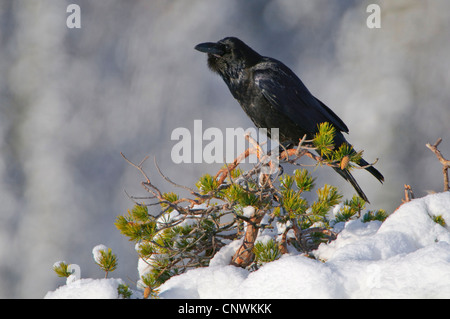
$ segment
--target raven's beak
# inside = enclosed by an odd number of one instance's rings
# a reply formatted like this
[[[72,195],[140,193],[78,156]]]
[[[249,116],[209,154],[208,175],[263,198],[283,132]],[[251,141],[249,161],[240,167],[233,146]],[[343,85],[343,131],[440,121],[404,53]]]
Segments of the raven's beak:
[[[222,44],[218,43],[208,42],[204,43],[202,43],[195,46],[195,49],[201,52],[208,53],[217,56],[222,56],[225,52]]]

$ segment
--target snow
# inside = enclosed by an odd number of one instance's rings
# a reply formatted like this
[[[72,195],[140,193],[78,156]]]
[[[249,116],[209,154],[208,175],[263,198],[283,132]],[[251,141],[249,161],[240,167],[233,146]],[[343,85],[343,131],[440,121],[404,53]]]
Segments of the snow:
[[[54,291],[49,292],[45,295],[44,299],[118,299],[119,297],[117,289],[119,284],[125,284],[121,279],[80,279],[60,287]]]
[[[441,215],[445,221],[450,222],[450,191],[431,195],[403,204],[382,223],[378,221],[364,223],[358,219],[336,225],[340,232],[336,240],[328,244],[321,244],[317,250],[313,252],[315,260],[292,251],[252,272],[229,265],[232,256],[239,246],[241,241],[234,241],[221,249],[212,260],[209,267],[195,269],[171,278],[160,287],[160,298],[274,298],[450,298],[450,228],[434,222],[432,218]],[[118,286],[115,280],[107,281],[88,279],[82,279],[70,283],[47,294],[45,298],[95,298],[106,297],[117,298],[117,292],[113,288]],[[269,235],[264,232],[263,239]]]
[[[255,213],[255,208],[252,206],[247,206],[243,208],[243,215],[248,218],[254,217],[253,216]]]
[[[159,296],[162,298],[200,298],[204,299],[211,298],[235,298],[239,296],[233,296],[233,292],[238,289],[242,282],[245,280],[249,273],[248,271],[238,267],[227,265],[223,266],[212,266],[204,268],[199,268],[189,271],[182,275],[173,277],[164,284],[164,292]]]
[[[98,244],[100,245],[95,246],[92,251],[94,261],[99,264],[100,264],[101,259],[102,255],[101,256],[101,251],[106,252],[108,251],[108,247],[102,244]]]

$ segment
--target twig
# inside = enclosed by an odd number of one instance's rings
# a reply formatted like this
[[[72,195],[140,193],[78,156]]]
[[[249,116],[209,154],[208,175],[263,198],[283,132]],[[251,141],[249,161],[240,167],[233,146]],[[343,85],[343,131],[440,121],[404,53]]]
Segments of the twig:
[[[154,160],[154,164],[157,169],[159,173],[166,181],[175,186],[186,190],[190,192],[192,194],[196,196],[201,196],[201,195],[191,188],[176,183],[171,180],[166,176],[164,175],[158,165],[155,156]]]
[[[132,162],[121,152],[120,151],[121,156],[132,166],[138,169],[141,173],[146,179],[149,184],[150,182],[150,180],[146,173],[143,171],[142,166],[146,159],[148,159],[148,156],[147,156],[137,165]]]
[[[404,186],[404,190],[405,198],[406,199],[402,200],[403,203],[411,201],[413,198],[414,200],[414,195],[412,189],[410,185],[405,184]]]
[[[444,180],[444,191],[449,191],[449,183],[448,170],[450,167],[450,160],[445,159],[444,157],[438,149],[438,145],[442,142],[442,138],[438,138],[436,142],[432,145],[428,143],[427,142],[426,147],[430,149],[436,156],[442,165],[443,166],[442,168]]]
[[[132,166],[136,168],[142,174],[146,180],[146,181],[141,183],[146,190],[151,193],[157,198],[160,200],[164,200],[163,199],[162,195],[158,188],[151,183],[150,179],[142,167],[144,162],[148,159],[148,155],[137,165],[132,162],[121,152],[120,151],[121,156]]]

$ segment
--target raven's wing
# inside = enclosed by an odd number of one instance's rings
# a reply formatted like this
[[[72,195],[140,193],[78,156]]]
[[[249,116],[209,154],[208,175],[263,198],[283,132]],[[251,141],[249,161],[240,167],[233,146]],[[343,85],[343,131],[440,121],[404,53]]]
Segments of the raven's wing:
[[[312,133],[317,131],[318,124],[325,122],[333,124],[337,130],[348,133],[348,129],[344,122],[330,109],[323,103],[312,95],[300,79],[286,66],[282,63],[273,59],[271,59],[258,65],[253,74],[256,85],[260,88],[263,95],[272,105],[275,108],[290,118],[304,130]]]

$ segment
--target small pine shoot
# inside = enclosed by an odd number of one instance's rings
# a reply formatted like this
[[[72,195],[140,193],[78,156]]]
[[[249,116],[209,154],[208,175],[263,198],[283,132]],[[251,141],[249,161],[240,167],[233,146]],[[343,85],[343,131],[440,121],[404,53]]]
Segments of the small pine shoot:
[[[330,159],[335,162],[338,163],[341,169],[346,169],[350,170],[353,166],[352,162],[356,162],[357,163],[361,160],[363,152],[355,152],[352,146],[346,143],[343,143],[332,155]]]
[[[318,131],[315,135],[313,140],[313,144],[317,149],[319,153],[322,157],[327,158],[331,156],[333,152],[334,148],[334,139],[336,130],[329,122],[325,122],[318,125]]]
[[[438,224],[444,227],[446,226],[446,223],[442,215],[438,215],[436,216],[432,216],[433,221]]]
[[[235,202],[236,204],[242,208],[247,206],[260,207],[264,204],[256,194],[245,189],[239,184],[232,184],[228,189],[225,194],[226,198],[231,202]]]
[[[210,192],[214,192],[218,190],[219,184],[217,180],[212,176],[209,174],[204,174],[199,180],[196,184],[197,187],[202,195],[208,194]]]
[[[329,122],[325,122],[318,125],[318,131],[315,135],[313,140],[313,144],[319,153],[322,158],[326,161],[335,164],[343,170],[344,169],[350,170],[355,166],[351,163],[359,163],[362,157],[363,151],[357,152],[354,150],[352,146],[346,143],[341,144],[336,150],[334,143],[334,138],[336,133],[336,129]]]
[[[365,222],[375,221],[375,220],[383,222],[388,216],[388,215],[385,210],[381,209],[380,210],[374,211],[369,211],[363,216],[362,220],[365,224]]]
[[[171,192],[167,193],[165,193],[164,192],[163,197],[167,202],[172,203],[177,202],[175,201],[179,200],[179,196],[175,193]],[[173,207],[169,207],[169,204],[167,203],[161,202],[161,207],[163,208],[168,207],[168,209],[167,208],[167,212],[171,212],[173,211]]]
[[[148,238],[152,238],[155,232],[157,227],[156,222],[152,216],[148,214],[148,208],[145,206],[136,204],[132,210],[128,210],[128,214],[125,216],[118,216],[116,219],[115,225],[119,230],[122,234],[128,237],[130,241],[137,241],[142,240]]]
[[[98,245],[93,249],[93,253],[95,262],[100,268],[102,270],[105,272],[105,277],[106,279],[109,273],[114,271],[117,267],[117,257],[114,253],[113,255],[111,248],[107,248],[102,245]]]
[[[308,192],[312,190],[314,188],[315,184],[315,178],[312,177],[306,169],[298,169],[294,171],[294,177],[296,185],[300,192]]]
[[[69,265],[64,262],[65,261],[59,261],[61,262],[56,262],[53,266],[53,270],[59,278],[60,277],[68,277],[73,273],[69,271]]]
[[[117,293],[118,291],[119,298],[124,299],[130,299],[133,293],[132,292],[127,285],[123,284],[119,284],[117,288]]]
[[[365,201],[358,196],[354,195],[351,200],[348,200],[344,201],[344,205],[339,211],[336,215],[335,222],[345,222],[351,219],[355,216],[361,216],[361,212],[365,207]]]
[[[253,251],[255,255],[255,261],[258,266],[274,261],[280,258],[281,256],[281,252],[278,244],[275,240],[271,239],[265,243],[261,242],[257,242],[254,246]]]
[[[311,206],[312,214],[316,217],[317,221],[322,221],[330,209],[341,202],[342,196],[338,191],[336,187],[325,184],[323,187],[318,189],[317,194],[318,198]]]

